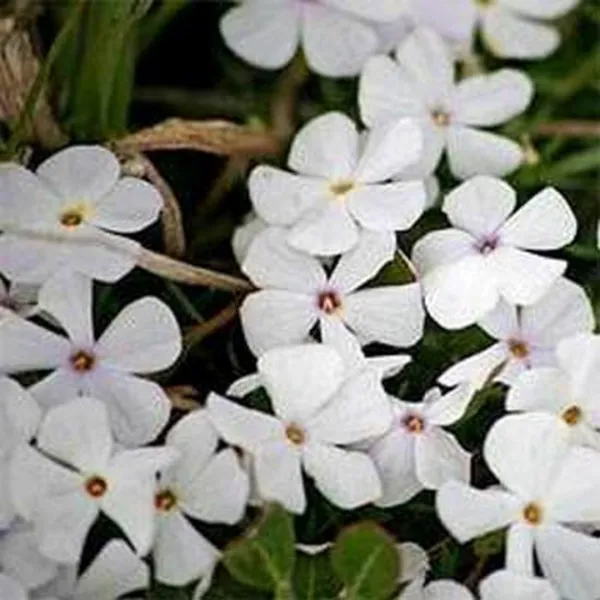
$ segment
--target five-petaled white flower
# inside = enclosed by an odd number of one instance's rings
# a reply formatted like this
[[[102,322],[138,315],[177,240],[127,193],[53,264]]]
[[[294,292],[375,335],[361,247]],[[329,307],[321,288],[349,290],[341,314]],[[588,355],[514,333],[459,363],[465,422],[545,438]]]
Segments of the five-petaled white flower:
[[[514,411],[542,412],[554,414],[573,443],[588,445],[600,451],[600,372],[600,335],[580,334],[559,342],[556,351],[558,367],[546,367],[534,369],[523,374],[518,378],[509,391],[506,401],[507,410]]]
[[[22,445],[15,451],[10,467],[10,485],[15,507],[21,516],[34,524],[40,550],[45,555],[59,562],[72,563],[79,561],[86,536],[101,511],[120,527],[140,555],[147,553],[151,547],[154,531],[154,498],[157,472],[178,458],[178,452],[172,448],[140,448],[132,450],[117,451],[111,435],[107,412],[104,404],[92,398],[78,398],[50,410],[43,419],[36,437],[36,447]]]
[[[220,30],[228,47],[249,63],[260,68],[271,69],[281,68],[291,60],[300,45],[310,68],[321,75],[333,77],[344,77],[357,75],[366,60],[378,50],[379,40],[375,28],[366,21],[387,21],[401,14],[401,6],[394,0],[251,0],[227,12],[220,23]]]
[[[506,182],[490,177],[478,176],[464,183],[450,193],[444,200],[443,209],[453,227],[428,233],[415,244],[412,255],[413,262],[420,276],[424,291],[425,304],[432,317],[442,326],[451,329],[458,329],[475,323],[496,307],[501,297],[512,304],[527,306],[539,301],[566,268],[567,261],[535,255],[529,250],[554,250],[574,240],[577,228],[577,221],[565,199],[554,188],[546,188],[512,214],[516,205],[516,193]]]
[[[396,61],[386,56],[373,57],[366,65],[361,75],[359,87],[359,103],[362,120],[370,127],[392,126],[398,119],[410,117],[421,126],[424,140],[424,152],[420,160],[409,166],[406,175],[425,177],[435,171],[445,147],[452,173],[462,180],[478,174],[503,176],[516,169],[523,160],[523,151],[517,143],[502,136],[478,129],[499,125],[524,112],[533,97],[533,84],[524,73],[511,69],[504,69],[491,74],[471,77],[454,84],[454,64],[448,48],[441,38],[431,30],[418,29],[405,40],[396,51]]]
[[[540,366],[556,364],[555,348],[559,341],[581,332],[591,332],[594,328],[594,313],[590,302],[585,292],[581,287],[566,279],[560,278],[542,298],[532,306],[518,307],[501,300],[495,309],[477,323],[487,334],[499,341],[480,352],[468,357],[448,369],[438,380],[445,386],[454,386],[464,381],[469,381],[479,388],[491,378],[511,385],[523,371]]]
[[[28,283],[42,283],[60,270],[76,271],[102,281],[114,282],[134,268],[140,248],[138,242],[108,232],[125,233],[137,232],[156,220],[162,207],[162,199],[158,191],[147,182],[131,177],[120,178],[120,167],[116,158],[110,151],[98,146],[73,146],[53,155],[38,167],[35,174],[20,166],[12,165],[0,168],[0,230],[4,231],[0,239],[0,271],[11,280]]]
[[[205,410],[198,410],[179,421],[170,431],[167,437],[166,446],[176,448],[181,456],[176,464],[161,472],[155,499],[157,526],[153,552],[157,580],[172,586],[182,586],[211,573],[219,557],[219,551],[195,529],[187,517],[210,523],[234,524],[242,518],[248,497],[249,487],[248,477],[240,466],[236,453],[231,447],[217,452],[218,436]]]
[[[312,328],[319,323],[322,341],[335,346],[341,344],[339,338],[345,336],[345,328],[349,328],[363,343],[377,341],[397,346],[409,346],[421,339],[424,322],[424,312],[419,284],[391,285],[357,289],[374,276],[393,257],[395,250],[394,235],[364,233],[355,249],[342,256],[329,277],[320,262],[315,258],[297,251],[287,244],[285,230],[271,228],[255,237],[242,268],[254,283],[264,289],[251,294],[245,299],[240,312],[246,340],[256,356],[273,347],[305,342]]]
[[[0,320],[0,370],[9,373],[54,369],[52,373],[28,389],[42,406],[49,407],[81,395],[92,395],[106,403],[115,437],[122,443],[132,445],[145,443],[155,438],[166,424],[170,413],[170,402],[161,387],[153,382],[137,377],[135,373],[152,373],[169,367],[177,358],[181,350],[181,334],[175,317],[167,305],[155,298],[147,297],[138,300],[124,308],[97,340],[94,335],[92,312],[92,282],[87,278],[77,274],[63,274],[50,279],[40,291],[39,306],[61,324],[68,337],[55,333],[17,316]]]
[[[409,229],[423,213],[426,197],[424,181],[389,181],[405,167],[419,158],[422,151],[422,137],[418,125],[409,119],[400,120],[371,130],[363,141],[352,120],[340,113],[332,112],[313,119],[302,128],[294,139],[288,159],[288,167],[299,174],[290,173],[274,167],[261,165],[255,168],[249,178],[250,195],[256,213],[270,225],[289,227],[288,241],[294,248],[314,255],[331,256],[346,252],[358,243],[360,231],[390,232]]]
[[[534,550],[543,573],[561,595],[570,600],[589,600],[595,597],[600,589],[600,572],[597,566],[600,559],[600,540],[579,532],[568,526],[593,523],[600,520],[600,455],[592,449],[571,446],[557,428],[556,420],[549,415],[530,413],[503,417],[490,430],[484,444],[484,458],[501,485],[482,490],[455,481],[444,484],[437,493],[436,504],[439,517],[455,538],[462,543],[492,531],[508,527],[506,550],[507,569],[529,576],[534,574]]]
[[[369,452],[379,472],[383,488],[383,494],[375,503],[380,506],[393,506],[406,502],[423,489],[437,489],[449,480],[470,481],[470,454],[462,448],[453,435],[445,431],[442,427],[453,424],[462,417],[472,396],[471,385],[464,384],[445,394],[436,388],[429,391],[421,402],[405,402],[390,397],[394,417],[392,426],[387,433],[373,444]]]
[[[316,486],[327,499],[342,508],[351,509],[375,500],[381,495],[381,486],[377,472],[370,458],[363,451],[351,450],[348,446],[382,434],[388,429],[392,418],[390,406],[376,371],[368,368],[345,379],[345,364],[336,351],[323,345],[311,344],[274,349],[262,355],[258,362],[258,369],[273,406],[274,416],[247,408],[212,393],[207,403],[210,416],[216,428],[227,442],[240,447],[251,455],[258,492],[261,499],[277,501],[293,513],[303,513],[307,505],[302,477],[302,467],[315,481]]]

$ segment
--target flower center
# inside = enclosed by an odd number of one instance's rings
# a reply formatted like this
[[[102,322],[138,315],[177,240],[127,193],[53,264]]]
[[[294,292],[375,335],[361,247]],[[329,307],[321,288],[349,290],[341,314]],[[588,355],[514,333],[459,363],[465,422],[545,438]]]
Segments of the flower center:
[[[70,364],[74,370],[80,373],[90,371],[94,367],[95,361],[95,357],[92,355],[83,351],[79,351],[70,357]]]
[[[321,310],[327,314],[333,314],[338,311],[342,307],[342,303],[341,299],[337,293],[332,291],[326,291],[319,294],[318,299],[318,305]]]
[[[576,405],[572,405],[565,410],[560,417],[570,426],[574,426],[578,424],[582,420],[583,416],[582,411],[580,407]]]
[[[96,498],[101,498],[106,492],[108,488],[108,484],[105,479],[99,476],[95,475],[88,478],[85,483],[85,490],[91,497]]]
[[[543,511],[541,506],[535,502],[531,502],[524,507],[522,514],[524,520],[531,525],[538,525],[541,523],[543,516]]]
[[[160,491],[155,494],[154,503],[156,509],[161,512],[168,512],[176,506],[178,502],[176,495],[169,489],[165,489]]]
[[[423,432],[425,425],[424,419],[418,415],[410,414],[403,419],[402,423],[405,429],[411,433],[415,434],[419,434]]]
[[[330,191],[333,195],[337,197],[344,196],[348,193],[353,189],[355,185],[353,181],[345,180],[341,180],[336,182],[331,183],[329,187]]]
[[[437,110],[432,111],[431,115],[434,122],[437,126],[442,127],[446,127],[450,124],[451,118],[450,120],[450,115],[446,112],[442,110],[437,109]]]
[[[494,1],[495,0],[475,0],[476,4],[477,4],[481,6],[487,6],[491,5]]]
[[[293,444],[298,446],[303,444],[306,438],[304,430],[301,427],[294,423],[292,423],[287,426],[285,430],[285,434],[288,440]]]
[[[476,245],[477,251],[484,255],[487,255],[493,251],[498,247],[500,239],[494,235],[481,239]]]
[[[59,221],[62,226],[68,229],[74,229],[81,225],[84,221],[85,213],[83,206],[76,206],[68,208],[60,214]]]
[[[529,354],[529,348],[526,342],[520,340],[514,339],[509,341],[509,351],[515,358],[520,359],[525,359]]]

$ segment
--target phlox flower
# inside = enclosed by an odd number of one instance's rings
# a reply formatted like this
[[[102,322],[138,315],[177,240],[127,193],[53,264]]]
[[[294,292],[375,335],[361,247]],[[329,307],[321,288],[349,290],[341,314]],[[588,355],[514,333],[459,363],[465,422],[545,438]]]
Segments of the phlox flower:
[[[37,297],[39,289],[38,285],[33,285],[14,283],[7,284],[0,278],[0,320],[3,315],[15,313],[19,315],[27,318],[37,313]]]
[[[393,258],[395,250],[394,235],[364,234],[356,247],[341,257],[329,277],[318,259],[297,251],[287,244],[285,231],[272,228],[257,236],[251,246],[242,267],[253,283],[263,289],[248,295],[241,307],[240,313],[246,339],[252,351],[258,355],[274,347],[303,342],[307,339],[312,328],[318,323],[323,343],[336,345],[339,338],[346,335],[346,327],[358,336],[363,343],[377,341],[397,346],[410,346],[419,340],[423,333],[424,315],[419,284],[392,285],[358,289],[375,275],[383,265]]]
[[[257,236],[268,227],[267,223],[256,215],[252,210],[245,217],[240,225],[234,231],[231,242],[233,253],[239,265],[242,265],[247,255],[249,249],[252,243]]]
[[[47,282],[40,291],[39,306],[59,323],[67,335],[58,334],[22,318],[14,317],[0,320],[0,372],[19,373],[35,370],[54,370],[28,389],[43,407],[50,407],[80,395],[92,395],[106,403],[115,437],[121,442],[132,446],[153,440],[166,424],[170,411],[170,403],[162,388],[153,382],[137,377],[135,373],[153,373],[169,367],[177,358],[181,350],[181,335],[176,319],[169,307],[158,299],[147,296],[132,303],[121,311],[99,338],[95,338],[92,314],[92,285],[90,280],[81,275],[64,273]]]
[[[573,443],[588,445],[600,451],[600,372],[600,335],[580,334],[564,340],[559,343],[556,350],[557,366],[537,368],[524,373],[518,378],[509,391],[506,401],[507,410],[514,411],[540,412],[554,414]]]
[[[565,198],[552,188],[544,189],[516,211],[516,193],[507,183],[494,178],[479,175],[462,184],[447,195],[443,204],[443,211],[450,221],[452,228],[430,232],[418,241],[413,248],[412,260],[421,278],[426,306],[432,317],[441,325],[449,329],[458,329],[475,323],[496,307],[501,298],[512,304],[528,306],[540,300],[567,267],[567,261],[535,255],[531,250],[555,250],[571,242],[577,232],[577,222]]]
[[[311,120],[298,132],[291,146],[287,164],[293,173],[269,166],[261,165],[253,169],[248,182],[251,199],[255,212],[270,225],[289,227],[288,242],[297,249],[307,253],[322,256],[338,255],[351,249],[358,243],[360,231],[390,232],[409,229],[421,215],[424,209],[426,194],[423,181],[389,181],[405,167],[419,158],[422,151],[422,137],[418,125],[407,119],[373,129],[362,140],[353,121],[341,113],[330,112]]]
[[[469,381],[479,388],[491,378],[511,385],[522,372],[535,367],[556,364],[555,348],[560,341],[581,332],[591,332],[594,327],[594,316],[592,306],[585,292],[581,287],[566,279],[560,278],[538,302],[530,306],[518,307],[501,300],[493,311],[487,314],[478,324],[488,335],[498,341],[479,353],[467,357],[448,369],[438,380],[445,386],[453,386],[464,381]]]
[[[470,454],[462,448],[453,435],[442,428],[456,422],[462,417],[472,396],[472,388],[468,385],[462,385],[443,395],[439,389],[435,388],[429,391],[421,402],[406,402],[390,397],[393,414],[393,423],[387,432],[371,446],[369,453],[377,468],[382,482],[383,492],[375,504],[385,507],[405,503],[423,489],[437,489],[449,480],[470,481]]]
[[[454,537],[462,543],[507,526],[506,565],[509,570],[528,576],[534,575],[534,551],[544,575],[566,600],[589,600],[598,596],[600,589],[600,573],[597,567],[600,556],[600,540],[579,532],[569,526],[596,523],[600,518],[600,506],[597,500],[600,493],[600,454],[591,449],[571,446],[557,428],[555,419],[549,415],[530,413],[525,415],[511,415],[498,420],[486,437],[483,451],[486,462],[501,484],[484,490],[475,489],[464,483],[455,481],[444,484],[437,494],[436,505],[439,517]]]
[[[512,600],[560,600],[559,596],[550,583],[545,579],[538,577],[533,577],[512,572],[506,568],[495,572],[483,579],[480,584],[479,589],[481,600],[504,600],[509,597]]]
[[[456,83],[453,60],[448,47],[440,37],[431,30],[417,29],[396,49],[395,60],[383,55],[374,57],[365,65],[359,82],[359,104],[362,120],[370,127],[392,126],[398,119],[411,118],[421,126],[424,139],[424,154],[405,171],[406,176],[426,177],[434,171],[445,148],[451,171],[457,178],[464,179],[479,174],[503,176],[515,170],[523,160],[523,152],[518,143],[496,134],[479,129],[497,126],[524,112],[533,97],[533,84],[526,74],[513,69],[505,69],[489,74],[470,77]]]
[[[170,431],[166,440],[166,447],[178,450],[181,456],[176,464],[161,471],[154,501],[157,521],[153,553],[157,580],[172,586],[181,586],[201,577],[209,576],[220,555],[219,551],[190,524],[189,518],[211,523],[234,524],[242,518],[248,497],[249,485],[248,477],[241,467],[235,452],[231,447],[217,452],[218,436],[207,415],[205,410],[198,410],[180,420]]]
[[[274,416],[247,408],[214,394],[207,401],[209,415],[219,433],[228,442],[251,454],[258,494],[262,499],[279,502],[290,512],[302,514],[307,506],[302,476],[302,469],[315,481],[316,486],[328,500],[343,508],[350,509],[376,500],[381,493],[380,481],[371,459],[364,452],[348,449],[350,445],[384,433],[392,420],[390,408],[376,371],[366,369],[346,379],[344,361],[334,349],[322,345],[312,344],[272,349],[258,359],[258,369],[272,403]]]
[[[449,579],[442,579],[426,584],[424,578],[417,578],[402,591],[396,600],[475,600],[469,589],[457,582]]]
[[[267,69],[278,69],[289,63],[300,45],[309,67],[318,74],[333,77],[344,77],[356,75],[368,57],[378,51],[379,39],[375,30],[365,19],[376,21],[394,19],[400,12],[401,8],[395,0],[249,0],[227,12],[220,23],[220,29],[227,46],[239,56],[254,66]]]
[[[73,146],[57,153],[41,164],[34,173],[20,166],[12,165],[0,168],[0,230],[4,231],[0,238],[0,272],[11,280],[26,283],[42,283],[60,270],[80,272],[98,280],[113,282],[121,278],[135,266],[140,247],[139,243],[113,233],[133,233],[145,228],[156,220],[162,207],[162,199],[158,191],[147,182],[131,177],[120,177],[120,166],[115,156],[107,149],[97,146]]]
[[[154,529],[154,513],[155,476],[158,471],[178,458],[178,452],[171,448],[145,448],[132,450],[116,451],[110,430],[107,411],[103,403],[91,398],[79,398],[53,408],[45,415],[36,438],[36,446],[19,446],[11,459],[9,483],[14,504],[20,515],[34,524],[40,552],[53,560],[72,564],[79,561],[86,536],[100,512],[104,513],[120,527],[140,555],[147,553],[152,545]]]

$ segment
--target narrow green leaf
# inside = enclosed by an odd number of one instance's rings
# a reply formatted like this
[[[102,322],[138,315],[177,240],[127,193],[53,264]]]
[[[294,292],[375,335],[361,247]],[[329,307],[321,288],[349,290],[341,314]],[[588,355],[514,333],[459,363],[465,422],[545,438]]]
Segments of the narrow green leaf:
[[[255,588],[275,592],[277,598],[281,600],[290,597],[291,589],[291,581],[295,560],[295,539],[292,518],[282,507],[273,504],[268,506],[258,522],[246,533],[245,537],[230,544],[225,551],[223,558],[223,562],[233,577],[245,584]]]
[[[389,597],[397,586],[400,569],[400,560],[394,541],[384,530],[374,523],[365,522],[348,528],[340,534],[331,552],[331,560],[334,571],[345,586],[344,597],[348,600],[383,600]]]
[[[329,551],[325,551],[313,556],[302,553],[297,554],[293,580],[294,591],[296,600],[332,600],[338,597],[343,585],[336,577],[332,570],[329,555]]]

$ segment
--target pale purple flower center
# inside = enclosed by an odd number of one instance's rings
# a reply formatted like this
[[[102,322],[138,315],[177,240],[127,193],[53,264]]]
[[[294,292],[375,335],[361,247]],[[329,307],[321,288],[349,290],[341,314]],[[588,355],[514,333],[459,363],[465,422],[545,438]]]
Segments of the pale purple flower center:
[[[478,241],[475,246],[476,250],[483,255],[487,255],[497,249],[500,244],[500,239],[498,235],[492,234],[493,235],[486,236]]]

